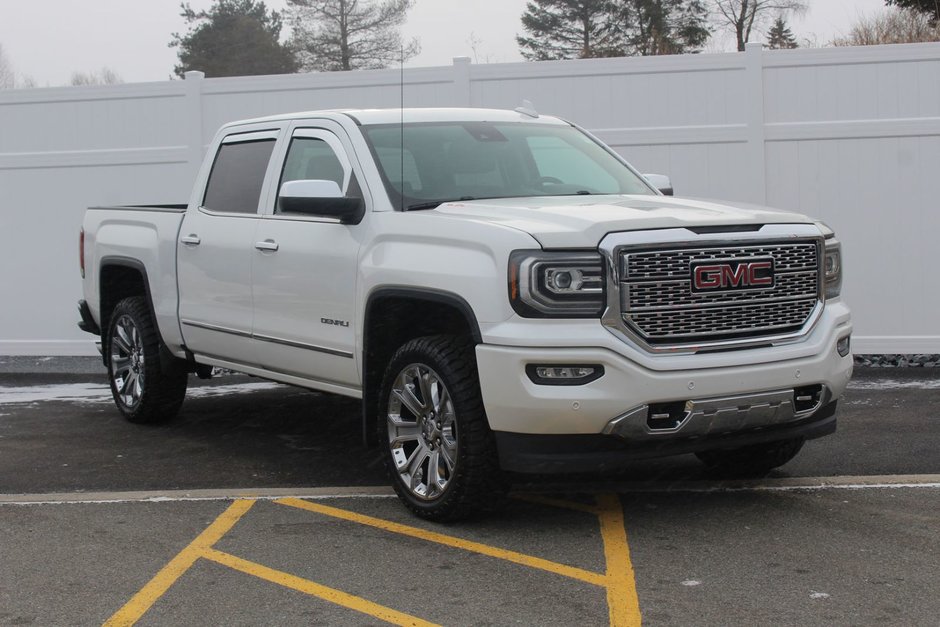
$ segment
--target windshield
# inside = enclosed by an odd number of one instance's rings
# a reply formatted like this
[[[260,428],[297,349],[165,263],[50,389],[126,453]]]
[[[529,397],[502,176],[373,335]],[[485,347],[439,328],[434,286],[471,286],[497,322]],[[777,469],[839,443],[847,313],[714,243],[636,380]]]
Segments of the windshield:
[[[596,194],[656,194],[636,174],[598,143],[574,127],[531,123],[447,122],[431,123],[366,125],[363,130],[393,205],[407,209],[429,208],[446,201],[492,198]]]

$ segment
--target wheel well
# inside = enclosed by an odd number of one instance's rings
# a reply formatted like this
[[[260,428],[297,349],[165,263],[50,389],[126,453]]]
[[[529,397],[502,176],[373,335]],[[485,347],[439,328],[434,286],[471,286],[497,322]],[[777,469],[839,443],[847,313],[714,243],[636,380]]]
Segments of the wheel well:
[[[118,303],[125,298],[135,296],[149,296],[143,273],[139,269],[122,265],[106,265],[101,270],[99,290],[100,290],[100,326],[103,337],[106,333],[110,323],[111,314]]]
[[[475,343],[481,343],[479,328],[470,306],[460,297],[443,294],[418,292],[403,294],[394,293],[375,296],[368,303],[364,317],[363,356],[363,439],[368,446],[375,443],[374,423],[379,401],[379,390],[386,366],[397,349],[411,339],[428,335],[445,334],[469,337]]]

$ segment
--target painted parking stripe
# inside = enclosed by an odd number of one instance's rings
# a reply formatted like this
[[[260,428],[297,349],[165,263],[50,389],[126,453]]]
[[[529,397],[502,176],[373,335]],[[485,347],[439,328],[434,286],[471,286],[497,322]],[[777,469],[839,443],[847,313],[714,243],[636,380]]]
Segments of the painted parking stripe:
[[[104,627],[128,627],[136,624],[153,605],[200,559],[207,559],[241,572],[298,591],[399,626],[434,627],[434,624],[353,595],[216,550],[213,546],[254,506],[255,500],[246,499],[235,501],[192,542],[178,554],[120,609],[104,623]]]
[[[634,570],[632,565],[627,537],[622,504],[616,495],[607,494],[598,496],[598,512],[606,564],[606,581],[610,626],[639,627],[642,623]]]
[[[575,567],[513,551],[423,529],[381,519],[346,510],[298,499],[278,499],[276,503],[359,524],[376,528],[393,533],[493,557],[528,567],[542,570],[599,586],[605,586],[605,579],[603,575]]]
[[[103,627],[122,627],[134,625],[152,606],[201,556],[203,551],[211,547],[219,540],[247,513],[254,504],[253,500],[236,500],[195,539],[155,575],[151,580],[105,623]]]
[[[396,625],[422,627],[434,627],[435,624],[410,615],[324,585],[281,571],[213,549],[209,549],[203,552],[202,557],[241,572],[287,588],[301,592]]]

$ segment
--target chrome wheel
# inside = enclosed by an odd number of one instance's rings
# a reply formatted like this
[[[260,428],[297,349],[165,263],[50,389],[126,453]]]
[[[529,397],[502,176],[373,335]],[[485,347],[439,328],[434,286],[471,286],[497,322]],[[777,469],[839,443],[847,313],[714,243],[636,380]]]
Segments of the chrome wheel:
[[[387,417],[388,442],[395,469],[403,485],[417,498],[427,501],[434,500],[442,495],[454,476],[458,449],[458,433],[453,400],[441,377],[425,364],[413,363],[402,369],[394,380],[388,400]]]
[[[122,315],[114,324],[114,330],[110,343],[110,372],[115,392],[122,404],[129,409],[135,408],[139,403],[144,392],[145,376],[145,356],[141,334],[133,320],[129,315]]]

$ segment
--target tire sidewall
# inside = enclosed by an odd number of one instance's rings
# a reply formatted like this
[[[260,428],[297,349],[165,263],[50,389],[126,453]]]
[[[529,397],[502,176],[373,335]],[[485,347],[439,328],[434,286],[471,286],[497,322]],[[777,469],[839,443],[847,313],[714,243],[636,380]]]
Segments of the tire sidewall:
[[[155,333],[145,300],[139,297],[131,297],[120,301],[112,311],[106,340],[109,384],[116,407],[128,421],[138,423],[152,421],[154,411],[152,399],[154,392],[154,386],[159,384],[161,374],[160,370],[159,341],[154,340]],[[129,318],[136,328],[139,335],[144,364],[143,373],[143,389],[139,400],[133,408],[127,406],[121,398],[115,383],[111,362],[111,349],[117,323],[125,316]]]
[[[406,343],[396,352],[385,371],[382,382],[379,398],[377,429],[384,464],[397,494],[418,514],[430,518],[446,518],[450,510],[457,505],[456,501],[466,482],[465,461],[471,445],[466,436],[469,431],[468,421],[473,418],[470,414],[475,411],[472,400],[460,393],[461,387],[451,364],[439,356],[435,350],[427,350],[421,346],[430,346],[425,337]],[[435,372],[446,388],[453,403],[458,436],[457,453],[453,474],[442,494],[431,500],[422,499],[414,495],[404,483],[395,465],[389,441],[387,424],[388,408],[393,384],[404,368],[416,364],[423,366]]]

